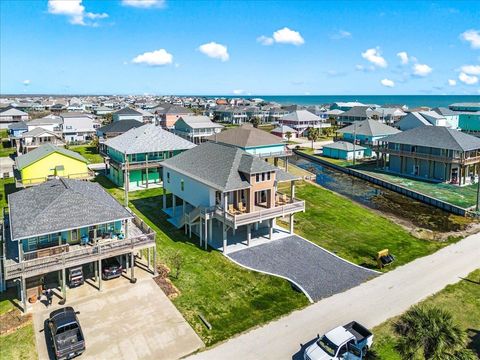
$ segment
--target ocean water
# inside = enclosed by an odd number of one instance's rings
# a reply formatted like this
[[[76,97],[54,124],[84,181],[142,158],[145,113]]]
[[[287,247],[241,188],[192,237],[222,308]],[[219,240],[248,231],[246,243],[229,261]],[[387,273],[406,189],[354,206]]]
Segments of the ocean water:
[[[480,102],[480,96],[472,95],[384,95],[334,95],[318,96],[314,95],[308,96],[260,96],[252,95],[244,98],[261,98],[267,101],[279,103],[283,105],[293,104],[302,105],[315,105],[326,104],[336,102],[342,102],[357,101],[366,104],[376,104],[380,105],[387,104],[397,104],[406,105],[410,108],[422,106],[432,107],[447,107],[451,104],[461,102]],[[226,98],[237,98],[240,96],[222,96]]]

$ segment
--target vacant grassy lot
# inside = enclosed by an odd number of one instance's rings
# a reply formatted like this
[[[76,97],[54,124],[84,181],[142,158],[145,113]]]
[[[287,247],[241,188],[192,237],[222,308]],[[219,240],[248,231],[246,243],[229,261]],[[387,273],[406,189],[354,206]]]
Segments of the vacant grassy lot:
[[[104,161],[103,157],[99,154],[97,147],[89,145],[78,145],[74,146],[70,146],[69,149],[70,150],[74,151],[80,154],[84,157],[91,163],[103,163]]]
[[[162,189],[157,188],[129,193],[130,207],[157,232],[157,249],[159,256],[159,261],[170,266],[173,254],[179,252],[184,262],[178,279],[171,279],[180,291],[180,295],[173,302],[208,346],[235,334],[271,320],[307,305],[308,301],[304,295],[293,290],[287,281],[277,278],[245,270],[235,265],[217,251],[206,251],[199,248],[197,237],[190,239],[184,235],[183,231],[175,229],[167,220],[161,210],[162,202]],[[123,203],[123,191],[117,188],[106,177],[99,177],[98,181],[113,195]],[[201,312],[213,327],[212,331],[207,330],[198,317]]]
[[[451,311],[455,320],[468,334],[470,339],[470,343],[469,347],[475,351],[480,358],[480,269],[470,274],[467,278],[454,285],[450,285],[438,293],[424,300],[422,304],[433,305]],[[401,360],[401,358],[394,348],[396,337],[392,329],[392,325],[397,318],[393,318],[373,329],[375,338],[372,352],[378,359]]]
[[[406,230],[389,220],[359,205],[328,190],[307,182],[302,182],[297,185],[296,197],[306,200],[306,212],[295,215],[295,232],[342,257],[360,265],[372,268],[376,268],[375,256],[378,251],[387,248],[395,255],[396,260],[390,267],[384,268],[387,271],[411,261],[416,258],[432,253],[449,244],[433,241],[421,240],[409,234]]]

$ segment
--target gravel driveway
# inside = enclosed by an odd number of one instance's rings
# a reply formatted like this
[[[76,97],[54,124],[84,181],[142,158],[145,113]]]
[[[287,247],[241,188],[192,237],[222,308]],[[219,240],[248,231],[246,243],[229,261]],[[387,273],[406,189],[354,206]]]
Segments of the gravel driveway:
[[[354,265],[297,236],[293,235],[278,240],[244,249],[228,254],[231,259],[244,266],[263,272],[267,272],[287,278],[302,287],[309,297],[314,301],[345,291],[379,275],[377,272]]]

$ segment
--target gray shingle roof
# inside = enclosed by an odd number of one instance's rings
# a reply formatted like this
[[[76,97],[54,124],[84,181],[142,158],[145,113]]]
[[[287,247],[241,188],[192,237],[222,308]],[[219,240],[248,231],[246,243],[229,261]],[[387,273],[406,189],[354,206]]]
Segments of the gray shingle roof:
[[[227,144],[243,148],[272,145],[283,144],[282,139],[279,137],[260,129],[254,127],[250,124],[245,124],[243,126],[226,130],[218,134],[206,138],[211,141]]]
[[[53,179],[39,185],[19,191],[8,196],[10,223],[13,240],[54,233],[87,226],[132,218],[131,214],[103,189],[99,184],[85,181],[68,179]]]
[[[440,126],[421,126],[403,132],[388,136],[382,139],[382,141],[388,142],[436,148],[462,151],[466,151],[480,149],[480,138],[463,133],[459,131]]]
[[[136,128],[144,125],[143,123],[137,120],[131,119],[126,119],[128,120],[117,121],[113,122],[102,127],[98,129],[97,130],[97,131],[105,134],[106,133],[124,133],[133,128]]]
[[[44,129],[40,127],[36,127],[38,128],[34,128],[33,130],[22,133],[21,137],[35,137],[40,135],[44,133],[47,133],[52,136],[58,137],[55,133],[48,130]]]
[[[359,121],[354,124],[350,125],[338,130],[337,132],[342,134],[349,133],[353,134],[354,132],[358,135],[371,136],[379,136],[395,134],[401,131],[380,122],[372,119],[368,119],[363,121]]]
[[[141,113],[129,107],[125,107],[113,113],[113,114],[118,115],[133,115],[137,116],[142,115]]]
[[[340,150],[349,151],[354,151],[354,147],[352,143],[345,141],[338,141],[331,144],[329,144],[323,145],[323,148],[327,148]],[[362,146],[358,145],[355,145],[355,151],[361,150],[365,150],[366,148]]]
[[[8,129],[11,130],[17,130],[28,129],[27,124],[23,121],[18,121],[20,122],[15,122],[8,125]]]
[[[317,121],[321,118],[307,110],[296,110],[292,112],[281,117],[280,120],[285,120],[298,122],[305,121]]]
[[[288,178],[289,174],[282,175],[283,171],[259,158],[248,153],[236,147],[226,145],[212,142],[208,142],[202,144],[191,150],[186,151],[167,160],[162,163],[165,168],[174,170],[221,191],[229,191],[251,187],[245,174],[254,174],[259,172],[276,171],[278,177],[284,179]],[[289,179],[297,179],[295,176]]]
[[[47,143],[23,155],[17,156],[15,160],[17,169],[21,170],[25,167],[55,152],[59,153],[86,163],[89,162],[84,157],[77,153],[73,151],[63,148],[55,146],[49,143]]]
[[[147,124],[140,127],[133,128],[122,134],[105,142],[106,145],[122,153],[131,154],[166,151],[183,150],[194,148],[195,144],[161,128],[161,127],[154,124]]]

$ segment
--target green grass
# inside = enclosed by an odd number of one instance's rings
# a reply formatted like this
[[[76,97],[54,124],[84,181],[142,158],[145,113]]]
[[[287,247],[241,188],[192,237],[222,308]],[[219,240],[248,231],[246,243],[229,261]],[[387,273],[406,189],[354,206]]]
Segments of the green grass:
[[[91,163],[103,163],[104,161],[103,157],[99,154],[98,150],[95,146],[87,145],[77,145],[75,146],[70,146],[69,149],[78,153],[84,157]]]
[[[37,359],[37,354],[35,344],[33,324],[31,323],[10,334],[0,336],[0,360],[9,360],[16,359],[14,360],[27,359]]]
[[[174,229],[166,220],[166,216],[161,212],[162,190],[158,188],[128,193],[130,206],[157,234],[157,250],[160,262],[169,265],[172,255],[178,251],[182,255],[184,262],[179,279],[171,279],[182,294],[172,301],[208,346],[257,325],[262,324],[307,305],[308,301],[304,295],[294,291],[287,281],[240,268],[227,259],[218,251],[206,251],[199,248],[197,237],[190,239],[184,235],[183,231]],[[97,181],[101,184],[115,197],[123,203],[125,193],[104,177],[98,177]],[[199,312],[203,314],[213,327],[209,332],[198,318]]]
[[[14,178],[7,178],[5,179],[0,179],[0,210],[7,206],[7,196],[11,193],[16,191],[15,182]]]
[[[14,306],[13,302],[17,295],[16,292],[16,288],[10,288],[6,291],[0,293],[0,315],[12,310],[15,309],[15,304]]]
[[[386,247],[395,255],[396,261],[384,270],[387,271],[411,261],[416,258],[430,254],[450,243],[421,240],[411,235],[403,228],[389,220],[349,200],[321,187],[303,181],[297,185],[296,196],[306,201],[306,212],[295,215],[295,232],[342,257],[360,265],[372,268],[376,268],[375,254]]]
[[[11,147],[11,144],[9,139],[8,138],[8,133],[6,129],[0,131],[0,157],[6,157],[11,155],[15,153],[16,151],[15,147]]]
[[[447,286],[446,288],[423,301],[422,304],[434,305],[450,311],[458,325],[466,331],[470,339],[469,347],[475,350],[480,358],[480,268],[470,274],[467,278],[455,284]],[[394,347],[396,340],[396,336],[393,331],[392,326],[396,318],[392,318],[373,329],[374,337],[374,344],[372,348],[372,352],[378,359],[401,360],[400,355],[395,351]]]

